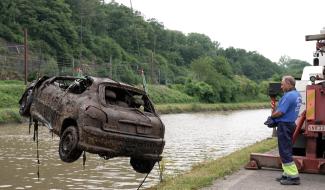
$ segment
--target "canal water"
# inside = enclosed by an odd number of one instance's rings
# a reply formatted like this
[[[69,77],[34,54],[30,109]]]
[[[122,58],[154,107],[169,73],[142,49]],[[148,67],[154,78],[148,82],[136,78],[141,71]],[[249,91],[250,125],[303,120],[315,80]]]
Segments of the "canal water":
[[[0,189],[111,189],[136,189],[146,175],[136,173],[129,164],[129,158],[114,158],[109,160],[105,160],[93,154],[86,154],[87,158],[85,167],[83,167],[82,158],[75,162],[68,164],[63,162],[59,159],[58,150],[59,138],[55,136],[53,138],[45,127],[40,127],[39,142],[39,146],[40,164],[37,164],[36,153],[36,144],[33,140],[33,135],[28,133],[28,127],[26,123],[22,125],[9,125],[0,127]],[[271,136],[272,130],[263,125],[264,121],[270,113],[270,110],[263,109],[261,110],[250,110],[225,112],[193,113],[162,115],[161,117],[166,127],[165,139],[166,143],[163,155],[164,175],[174,175],[190,169],[192,165],[207,159],[214,159],[228,154],[239,149]],[[149,187],[159,182],[159,178],[158,165],[156,164],[154,169],[149,175],[142,187]]]

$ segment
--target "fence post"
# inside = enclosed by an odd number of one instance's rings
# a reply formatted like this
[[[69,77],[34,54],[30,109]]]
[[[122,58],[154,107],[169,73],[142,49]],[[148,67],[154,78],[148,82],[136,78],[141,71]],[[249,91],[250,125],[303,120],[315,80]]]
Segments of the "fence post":
[[[27,30],[25,27],[24,32],[24,60],[25,76],[25,85],[27,85],[27,81],[28,69],[28,63],[27,58],[28,60],[28,55],[27,50],[28,52],[27,43]]]
[[[75,69],[74,64],[74,57],[72,57],[72,76],[75,76],[75,70],[74,67]]]
[[[110,64],[109,62],[110,68],[110,77],[112,80],[113,76],[113,66],[112,59],[112,55],[110,55]]]

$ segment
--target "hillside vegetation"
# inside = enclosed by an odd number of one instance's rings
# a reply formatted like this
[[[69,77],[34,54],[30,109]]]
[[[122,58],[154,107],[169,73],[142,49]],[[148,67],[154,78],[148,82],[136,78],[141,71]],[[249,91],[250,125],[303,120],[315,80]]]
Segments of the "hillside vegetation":
[[[50,1],[36,0],[0,0],[0,79],[22,79],[22,67],[23,63],[20,44],[23,44],[23,31],[25,27],[28,31],[30,61],[29,80],[34,79],[38,76],[45,74],[49,75],[84,74],[105,77],[109,76],[114,79],[132,84],[139,84],[142,80],[139,74],[143,69],[149,84],[165,85],[174,92],[173,101],[181,102],[197,100],[201,102],[213,103],[220,102],[234,102],[252,100],[265,100],[265,86],[262,81],[273,80],[279,80],[282,74],[291,74],[299,76],[303,66],[308,65],[308,63],[285,56],[276,64],[259,53],[233,47],[222,48],[220,42],[211,40],[206,34],[193,33],[185,34],[180,31],[165,29],[164,24],[154,18],[146,19],[141,12],[132,10],[115,2],[105,3],[101,0],[54,0]],[[153,98],[158,102],[167,102],[162,99],[171,94],[166,93],[157,99],[155,94]]]

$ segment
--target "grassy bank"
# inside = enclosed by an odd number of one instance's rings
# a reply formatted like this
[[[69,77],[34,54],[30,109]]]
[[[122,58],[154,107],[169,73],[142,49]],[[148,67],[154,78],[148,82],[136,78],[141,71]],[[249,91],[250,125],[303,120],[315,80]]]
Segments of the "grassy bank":
[[[8,80],[0,80],[0,124],[9,123],[15,123],[22,122],[23,118],[19,115],[18,108],[19,105],[18,102],[21,96],[25,89],[25,85],[22,81]]]
[[[158,185],[148,189],[153,189],[184,190],[189,189],[187,190],[197,189],[211,185],[212,185],[213,181],[219,178],[223,177],[232,173],[240,169],[245,164],[249,161],[249,156],[251,152],[261,153],[275,148],[277,144],[275,138],[271,139],[267,139],[237,151],[226,156],[215,160],[207,161],[196,165],[189,171],[183,174],[178,175],[173,177],[165,177],[164,181]]]
[[[0,124],[11,123],[19,123],[23,121],[23,119],[20,115],[19,113],[19,109],[17,108],[0,108]]]
[[[0,81],[0,108],[11,108],[18,107],[18,102],[21,96],[25,89],[25,85],[19,81]]]
[[[155,106],[157,110],[160,114],[179,113],[189,112],[218,111],[238,110],[253,109],[264,108],[268,108],[270,107],[269,103],[263,102],[253,103],[255,102],[250,102],[246,103],[218,103],[214,104],[194,103],[190,103],[170,104],[159,104]]]

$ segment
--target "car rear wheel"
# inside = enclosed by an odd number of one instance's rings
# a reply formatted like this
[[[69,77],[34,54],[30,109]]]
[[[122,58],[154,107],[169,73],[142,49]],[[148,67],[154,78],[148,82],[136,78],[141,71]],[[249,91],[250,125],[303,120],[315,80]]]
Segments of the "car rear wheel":
[[[60,159],[65,162],[70,163],[75,161],[81,156],[82,152],[82,150],[78,147],[78,143],[79,141],[77,128],[74,126],[68,126],[70,127],[66,128],[61,136],[59,144],[59,151]]]
[[[157,161],[145,159],[133,158],[131,158],[130,161],[130,163],[134,170],[139,173],[149,173],[153,168],[156,162]]]

